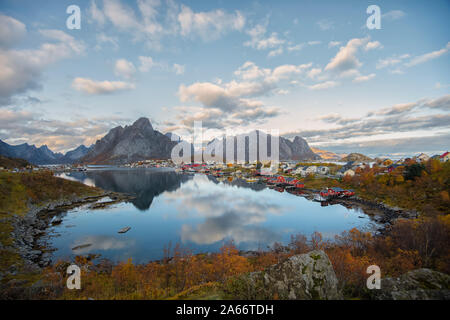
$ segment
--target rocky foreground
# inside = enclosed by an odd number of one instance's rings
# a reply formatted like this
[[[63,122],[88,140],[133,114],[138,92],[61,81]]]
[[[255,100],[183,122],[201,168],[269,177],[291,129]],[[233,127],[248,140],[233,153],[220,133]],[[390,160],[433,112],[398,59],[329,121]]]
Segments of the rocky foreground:
[[[340,291],[338,282],[332,264],[324,251],[315,250],[305,254],[295,255],[283,262],[269,267],[263,271],[251,273],[236,278],[234,294],[243,299],[253,299],[262,300],[271,299],[296,300],[338,300],[343,299],[343,295]],[[367,298],[377,300],[450,300],[450,276],[439,272],[424,268],[411,271],[397,278],[386,278],[381,280],[381,289],[367,289]]]

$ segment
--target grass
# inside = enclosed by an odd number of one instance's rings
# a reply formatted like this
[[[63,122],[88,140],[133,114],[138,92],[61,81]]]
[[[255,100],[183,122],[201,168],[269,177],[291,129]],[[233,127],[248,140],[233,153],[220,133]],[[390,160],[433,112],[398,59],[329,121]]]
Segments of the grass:
[[[12,220],[12,216],[24,217],[32,205],[40,207],[53,201],[73,199],[75,197],[95,196],[103,193],[100,189],[87,186],[78,182],[71,181],[56,177],[49,171],[44,172],[18,173],[0,172],[0,241],[1,245],[0,254],[0,273],[14,265],[20,268],[22,261],[20,255],[12,248],[13,240],[10,233],[13,231]]]

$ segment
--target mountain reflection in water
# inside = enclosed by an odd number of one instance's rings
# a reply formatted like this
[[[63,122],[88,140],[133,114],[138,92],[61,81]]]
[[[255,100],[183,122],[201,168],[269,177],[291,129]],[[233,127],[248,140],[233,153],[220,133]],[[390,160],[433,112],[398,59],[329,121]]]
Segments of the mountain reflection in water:
[[[269,246],[275,242],[288,243],[291,235],[301,233],[308,236],[315,231],[320,231],[325,239],[331,239],[337,234],[355,227],[361,229],[372,228],[373,224],[369,217],[357,208],[349,208],[339,205],[322,206],[318,203],[286,192],[280,193],[256,183],[250,184],[242,180],[220,181],[213,177],[199,174],[193,175],[181,174],[168,169],[132,169],[108,168],[61,174],[63,178],[76,180],[108,190],[126,193],[136,196],[132,203],[122,203],[98,210],[92,210],[87,207],[77,208],[62,215],[64,221],[59,225],[51,227],[55,236],[51,238],[49,245],[57,249],[54,254],[56,258],[68,258],[78,254],[97,253],[106,258],[117,261],[132,258],[134,262],[141,263],[162,258],[166,247],[170,244],[180,243],[194,252],[211,252],[219,250],[224,241],[231,240],[242,250],[255,250]],[[131,228],[126,234],[118,234],[119,230],[127,226]]]
[[[72,172],[65,175],[81,182],[92,181],[94,185],[105,190],[125,193],[130,194],[136,197],[132,202],[137,209],[141,210],[145,210],[149,209],[155,197],[166,191],[173,191],[179,188],[183,182],[189,180],[193,176],[179,174],[169,169],[155,170],[157,169],[137,169],[133,170],[125,169],[116,169],[114,170],[96,170],[81,172]]]

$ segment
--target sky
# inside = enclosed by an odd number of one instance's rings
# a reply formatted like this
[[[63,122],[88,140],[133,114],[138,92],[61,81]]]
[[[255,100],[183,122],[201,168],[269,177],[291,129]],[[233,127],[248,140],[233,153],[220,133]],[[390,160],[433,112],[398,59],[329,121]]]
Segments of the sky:
[[[112,0],[64,1],[0,0],[0,139],[11,144],[29,143],[37,146],[46,145],[54,151],[65,152],[81,144],[90,145],[116,126],[130,124],[140,117],[148,117],[155,129],[188,137],[195,121],[201,121],[207,139],[220,135],[226,130],[236,133],[244,133],[254,129],[277,130],[285,137],[303,136],[311,146],[340,153],[359,152],[371,155],[406,155],[424,152],[432,154],[447,151],[450,139],[450,71],[449,1],[268,1],[236,1]],[[381,10],[381,29],[367,29],[367,7],[375,3]],[[68,29],[66,22],[70,15],[65,11],[71,4],[80,7],[80,29]]]

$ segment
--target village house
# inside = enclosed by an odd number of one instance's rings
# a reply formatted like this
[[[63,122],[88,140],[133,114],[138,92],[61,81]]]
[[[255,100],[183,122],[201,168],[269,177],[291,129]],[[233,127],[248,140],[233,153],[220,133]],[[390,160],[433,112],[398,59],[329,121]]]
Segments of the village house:
[[[420,154],[416,157],[416,159],[417,161],[422,162],[428,161],[430,158],[427,154],[423,153],[422,153]]]
[[[343,167],[342,169],[338,171],[337,175],[343,177],[347,175],[349,176],[353,176],[355,175],[355,171],[354,170]]]
[[[442,162],[445,162],[450,160],[450,153],[448,152],[443,153],[440,157],[440,161]]]
[[[327,175],[330,171],[329,167],[325,166],[320,166],[317,168],[317,172],[318,174]]]

